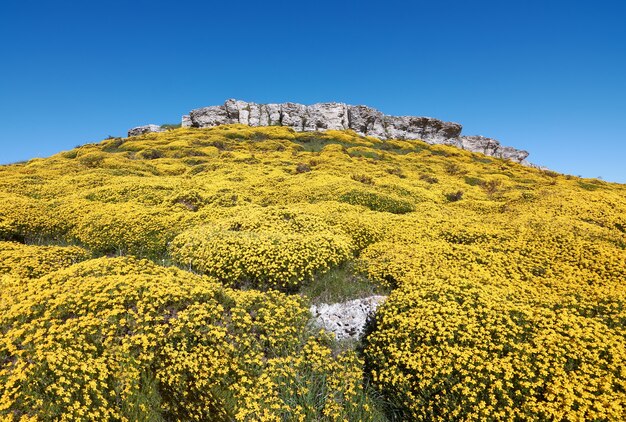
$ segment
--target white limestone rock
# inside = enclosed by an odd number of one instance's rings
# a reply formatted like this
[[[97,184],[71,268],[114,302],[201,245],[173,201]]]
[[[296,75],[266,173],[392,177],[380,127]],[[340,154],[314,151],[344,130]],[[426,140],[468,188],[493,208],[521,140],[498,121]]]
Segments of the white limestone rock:
[[[524,162],[526,158],[527,158],[529,154],[527,151],[515,149],[515,148],[507,146],[500,146],[494,155],[494,156],[505,159],[520,163]]]
[[[434,118],[409,116],[387,116],[375,109],[365,106],[354,106],[341,103],[319,103],[308,106],[290,102],[278,104],[257,104],[229,98],[223,106],[204,107],[190,112],[188,122],[183,117],[183,124],[201,128],[227,124],[238,123],[256,127],[277,125],[290,127],[297,131],[318,131],[351,129],[361,135],[377,137],[383,140],[394,139],[422,140],[431,144],[440,144],[453,145],[474,152],[479,152],[487,155],[510,160],[520,163],[525,163],[528,152],[510,147],[501,146],[497,140],[480,136],[461,136],[462,126],[458,123],[442,121]]]
[[[128,130],[128,137],[135,136],[144,135],[142,134],[153,132],[163,132],[166,130],[155,124],[148,124],[150,125],[145,125],[132,128]]]
[[[313,321],[316,326],[324,329],[335,334],[336,339],[340,340],[345,339],[358,339],[363,335],[365,327],[369,317],[373,315],[377,308],[387,297],[378,295],[361,299],[351,300],[346,302],[331,304],[323,304],[311,306],[310,311],[314,319]]]
[[[360,134],[364,135],[377,137],[381,139],[387,139],[387,132],[384,123],[384,113],[370,107],[358,105],[360,106],[348,106],[349,128]]]
[[[457,138],[458,146],[466,150],[473,152],[478,152],[486,155],[510,160],[519,163],[523,163],[529,154],[527,151],[517,149],[501,145],[500,142],[494,139],[481,136],[461,136]]]
[[[459,146],[463,149],[473,152],[477,152],[492,156],[494,155],[500,146],[500,143],[494,139],[481,136],[462,136],[458,138]]]
[[[247,125],[249,124],[250,110],[250,103],[239,100],[230,99],[226,101],[224,106],[226,110],[227,118],[227,123],[232,124],[239,123]]]
[[[304,131],[304,124],[307,112],[307,107],[301,104],[288,102],[280,105],[280,125],[290,127],[297,131]]]
[[[281,119],[282,117],[282,104],[267,104],[262,107],[262,115],[261,122],[260,126],[267,126],[282,125]]]
[[[303,130],[308,131],[339,130],[349,129],[348,108],[346,104],[338,103],[319,103],[307,107],[306,110],[305,122]]]
[[[390,116],[385,116],[384,120],[388,138],[393,139],[419,139],[432,144],[447,144],[449,140],[460,135],[462,128],[461,124],[450,122],[445,122],[437,119],[426,117],[398,116],[400,117]]]
[[[193,110],[189,114],[193,127],[200,127],[200,128],[217,126],[228,123],[228,115],[225,106],[211,106]]]
[[[190,116],[188,115],[183,115],[181,121],[181,127],[190,127],[192,126],[192,122]]]

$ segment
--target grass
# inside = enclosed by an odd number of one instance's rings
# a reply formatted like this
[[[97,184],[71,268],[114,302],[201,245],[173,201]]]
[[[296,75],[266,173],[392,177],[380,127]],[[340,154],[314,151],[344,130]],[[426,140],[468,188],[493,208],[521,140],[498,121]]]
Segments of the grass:
[[[342,143],[335,141],[327,139],[323,139],[312,134],[309,136],[300,136],[296,139],[293,142],[302,146],[302,150],[306,152],[320,152],[326,145],[331,144],[342,144]]]
[[[300,294],[308,298],[312,304],[329,303],[334,303],[367,297],[379,294],[386,294],[389,292],[365,277],[356,274],[351,263],[347,263],[318,276],[310,283],[301,288]]]

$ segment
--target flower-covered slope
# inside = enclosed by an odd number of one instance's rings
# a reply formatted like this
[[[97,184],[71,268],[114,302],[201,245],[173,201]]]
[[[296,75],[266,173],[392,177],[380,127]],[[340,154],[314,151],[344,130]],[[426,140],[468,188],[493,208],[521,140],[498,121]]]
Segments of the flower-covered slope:
[[[626,420],[626,186],[567,176],[453,148],[414,141],[380,140],[346,131],[301,134],[285,127],[254,128],[233,124],[207,129],[185,128],[86,145],[46,158],[0,167],[0,420],[511,420]],[[363,280],[390,293],[357,352],[339,349],[326,335],[307,328],[309,292],[332,279],[347,284]]]

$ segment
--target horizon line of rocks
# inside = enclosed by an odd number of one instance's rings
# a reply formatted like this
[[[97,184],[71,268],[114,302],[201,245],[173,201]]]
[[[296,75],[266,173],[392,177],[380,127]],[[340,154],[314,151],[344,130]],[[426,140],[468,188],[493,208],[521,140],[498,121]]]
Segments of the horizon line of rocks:
[[[394,139],[409,140],[421,140],[430,144],[452,145],[471,152],[478,152],[486,155],[509,160],[526,165],[533,166],[526,159],[530,153],[526,151],[503,145],[496,139],[480,136],[469,136],[461,135],[462,125],[428,117],[406,116],[389,116],[371,107],[360,105],[356,106],[333,102],[305,105],[289,102],[274,104],[261,104],[232,99],[228,99],[223,105],[205,107],[192,110],[186,115],[182,116],[181,127],[205,128],[228,124],[245,124],[253,127],[272,126],[286,126],[300,132],[334,130],[353,130],[359,135],[376,137],[382,140]],[[128,131],[128,136],[136,136],[146,133],[164,131],[163,127],[156,125],[146,125],[133,128]]]

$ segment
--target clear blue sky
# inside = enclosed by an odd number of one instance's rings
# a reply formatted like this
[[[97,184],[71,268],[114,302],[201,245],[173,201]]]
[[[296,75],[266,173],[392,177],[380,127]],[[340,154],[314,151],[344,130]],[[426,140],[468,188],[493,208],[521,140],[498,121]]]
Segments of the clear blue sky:
[[[128,128],[142,124],[179,122],[180,115],[200,106],[220,104],[229,97],[259,102],[305,102],[337,101],[374,106],[387,114],[431,116],[464,124],[464,134],[479,134],[499,139],[502,143],[531,151],[530,161],[567,173],[626,183],[626,1],[343,1],[339,0],[295,1],[120,1],[88,2],[3,0],[0,5],[0,163],[48,155],[109,136],[124,136]]]

